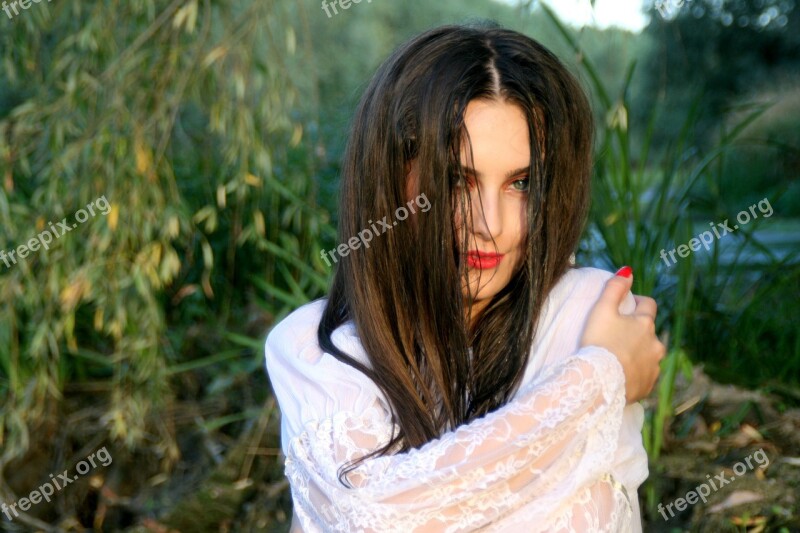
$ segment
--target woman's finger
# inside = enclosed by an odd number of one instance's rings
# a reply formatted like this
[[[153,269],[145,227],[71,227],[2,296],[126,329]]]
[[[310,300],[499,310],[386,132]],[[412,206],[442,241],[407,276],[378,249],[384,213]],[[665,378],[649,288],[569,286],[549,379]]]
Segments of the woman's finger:
[[[649,297],[634,294],[634,298],[636,303],[634,314],[643,314],[649,316],[655,320],[657,312],[657,304],[655,300]]]

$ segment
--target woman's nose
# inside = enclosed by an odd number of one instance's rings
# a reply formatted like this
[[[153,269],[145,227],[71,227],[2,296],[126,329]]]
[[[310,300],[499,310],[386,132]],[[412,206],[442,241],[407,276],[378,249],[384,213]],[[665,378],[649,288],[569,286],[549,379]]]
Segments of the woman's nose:
[[[483,191],[479,194],[475,194],[472,199],[473,213],[473,233],[477,236],[484,240],[489,241],[496,239],[502,234],[503,225],[502,216],[502,208],[498,194]]]

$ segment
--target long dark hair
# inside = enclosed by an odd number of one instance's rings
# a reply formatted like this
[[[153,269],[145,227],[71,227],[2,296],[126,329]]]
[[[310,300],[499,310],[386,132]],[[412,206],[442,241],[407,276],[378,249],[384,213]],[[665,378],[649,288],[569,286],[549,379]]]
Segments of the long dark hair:
[[[399,431],[387,445],[370,455],[381,455],[420,447],[445,432],[503,406],[515,392],[523,376],[544,299],[567,269],[585,223],[589,194],[593,126],[590,105],[578,82],[552,53],[536,41],[516,31],[485,25],[443,26],[425,32],[399,47],[379,68],[364,93],[355,114],[342,168],[338,234],[343,243],[408,202],[407,171],[412,160],[418,164],[418,189],[430,202],[429,211],[396,225],[361,248],[338,260],[329,297],[317,332],[322,350],[367,375],[385,394]],[[474,99],[504,100],[519,106],[529,122],[531,160],[527,218],[526,255],[507,286],[494,296],[472,325],[465,320],[469,304],[461,293],[467,270],[457,249],[460,237],[466,250],[466,235],[453,225],[456,211],[472,213],[454,200],[466,179],[460,170],[460,149],[465,142],[464,115],[467,104]],[[351,319],[370,362],[367,366],[337,348],[330,338],[335,329]]]

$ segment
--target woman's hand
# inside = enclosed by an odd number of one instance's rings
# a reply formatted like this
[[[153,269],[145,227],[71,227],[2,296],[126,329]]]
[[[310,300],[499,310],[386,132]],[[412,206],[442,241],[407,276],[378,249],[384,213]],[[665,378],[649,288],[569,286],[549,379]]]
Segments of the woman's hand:
[[[657,311],[657,304],[652,298],[635,295],[636,307],[633,313],[629,315],[620,314],[619,307],[626,297],[632,285],[632,277],[629,269],[620,269],[616,276],[608,280],[600,298],[590,313],[579,346],[598,346],[606,349],[617,357],[623,368],[626,380],[626,403],[633,403],[646,397],[654,386],[660,371],[659,363],[666,353],[666,348],[655,335],[655,318]]]

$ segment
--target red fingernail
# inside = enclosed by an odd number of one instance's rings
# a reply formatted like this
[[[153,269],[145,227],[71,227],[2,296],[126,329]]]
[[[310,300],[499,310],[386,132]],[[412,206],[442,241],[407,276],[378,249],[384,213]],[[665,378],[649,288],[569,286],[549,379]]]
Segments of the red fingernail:
[[[628,278],[632,276],[632,268],[629,266],[624,266],[618,270],[615,275],[623,277]]]

